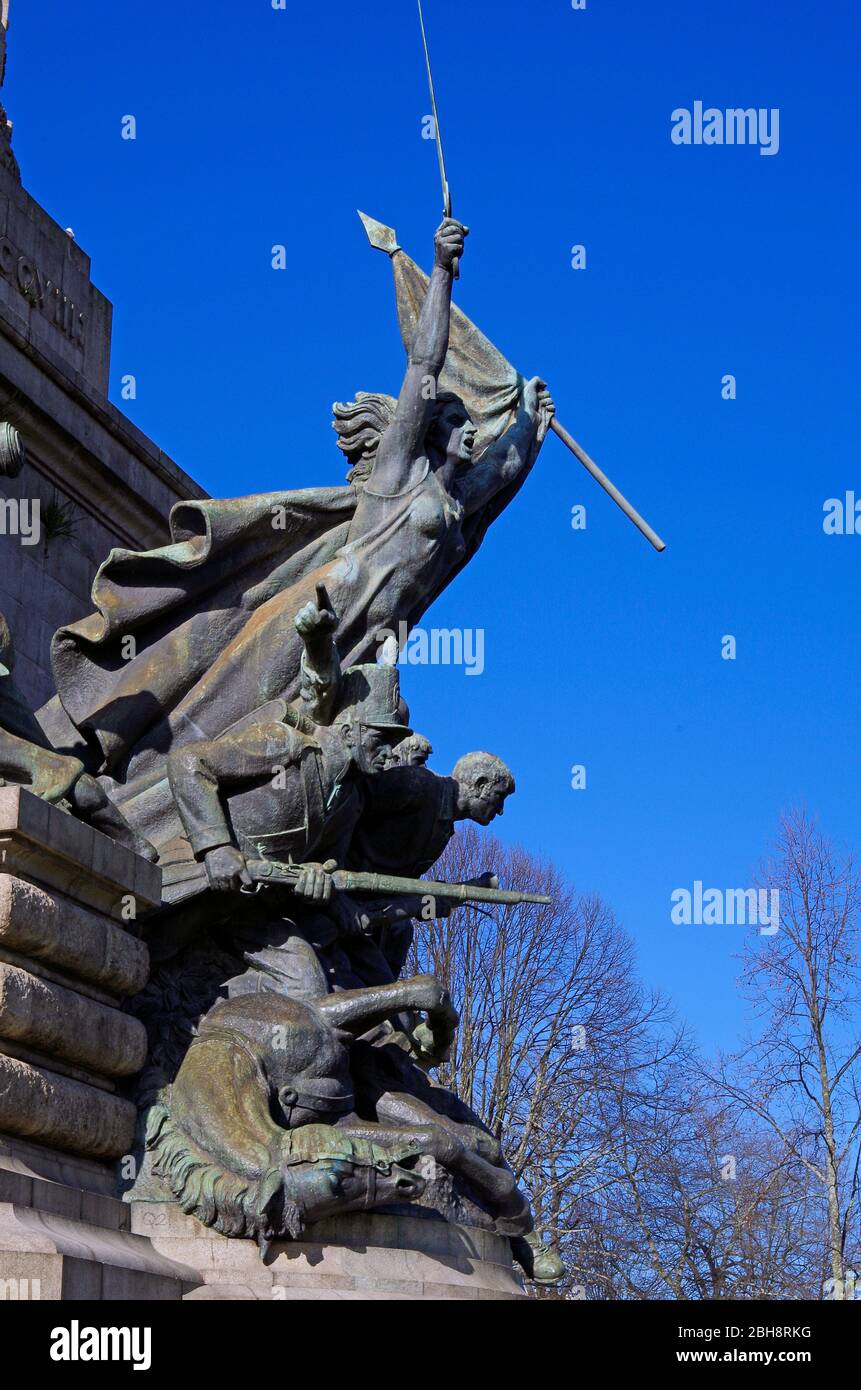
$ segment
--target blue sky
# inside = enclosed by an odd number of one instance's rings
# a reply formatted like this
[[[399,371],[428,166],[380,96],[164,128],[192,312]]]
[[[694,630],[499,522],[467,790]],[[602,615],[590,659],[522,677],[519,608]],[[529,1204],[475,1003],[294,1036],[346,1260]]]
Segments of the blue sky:
[[[840,842],[859,845],[858,594],[861,536],[824,536],[823,501],[861,487],[858,457],[858,11],[848,0],[730,0],[708,7],[681,0],[589,0],[583,12],[563,0],[426,0],[456,212],[472,229],[457,296],[462,306],[523,370],[547,377],[563,421],[670,543],[658,557],[553,438],[529,482],[470,567],[431,610],[424,625],[485,628],[487,672],[475,679],[454,668],[409,668],[404,676],[416,726],[432,735],[442,770],[470,748],[487,746],[512,762],[520,787],[499,829],[558,862],[582,890],[601,892],[637,940],[644,979],[667,990],[707,1045],[731,1045],[744,1019],[734,982],[742,928],[672,927],[669,894],[680,886],[746,887],[785,806],[804,801]],[[122,408],[207,489],[220,495],[337,482],[344,473],[329,425],[331,402],[363,389],[397,390],[402,366],[388,265],[363,239],[357,206],[396,227],[402,244],[426,266],[441,207],[434,146],[420,137],[428,102],[412,0],[272,6],[270,0],[179,5],[169,0],[90,0],[83,9],[53,0],[13,0],[6,100],[26,186],[92,255],[94,280],[115,304],[113,399],[125,372],[137,375],[138,399]],[[670,141],[671,111],[694,104],[780,109],[780,153],[767,159],[750,147],[677,147]],[[270,269],[272,244],[287,245],[288,270]],[[588,505],[587,531],[571,531],[574,504]],[[587,790],[570,789],[572,764],[586,764]],[[138,118],[137,141],[120,140],[124,114]],[[723,374],[737,376],[738,400],[721,399]],[[588,269],[571,270],[573,244],[587,246]],[[737,660],[721,660],[721,638],[736,635]]]

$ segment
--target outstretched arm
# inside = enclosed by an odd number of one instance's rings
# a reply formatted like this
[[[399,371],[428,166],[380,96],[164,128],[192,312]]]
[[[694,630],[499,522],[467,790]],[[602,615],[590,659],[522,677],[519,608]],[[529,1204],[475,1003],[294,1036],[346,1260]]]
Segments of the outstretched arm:
[[[486,451],[478,463],[458,481],[458,492],[468,515],[480,510],[503,488],[526,477],[537,458],[555,413],[555,405],[543,381],[535,377],[525,385],[519,412],[513,424],[499,440]]]
[[[437,381],[444,365],[449,343],[451,302],[454,262],[462,257],[468,229],[453,219],[446,219],[437,232],[435,239],[435,264],[409,355],[409,364],[400,394],[394,420],[383,436],[372,473],[373,490],[378,492],[394,494],[408,487],[411,469],[433,416]]]
[[[334,637],[338,622],[324,585],[318,584],[316,591],[316,602],[309,602],[299,612],[294,621],[303,643],[303,653],[301,658],[299,703],[303,713],[315,723],[327,726],[331,724],[342,685],[340,661]]]

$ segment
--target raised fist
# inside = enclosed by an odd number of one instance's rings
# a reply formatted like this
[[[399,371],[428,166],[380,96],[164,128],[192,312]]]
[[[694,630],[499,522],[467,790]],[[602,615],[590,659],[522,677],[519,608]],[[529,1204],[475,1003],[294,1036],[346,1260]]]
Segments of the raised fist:
[[[454,219],[445,219],[436,233],[435,240],[436,263],[449,271],[453,271],[454,263],[460,259],[463,255],[466,237],[469,233],[469,229]]]
[[[555,404],[546,384],[542,379],[536,377],[528,381],[524,387],[523,402],[524,408],[531,416],[536,423],[538,443],[542,443],[550,427],[551,422],[556,413]]]

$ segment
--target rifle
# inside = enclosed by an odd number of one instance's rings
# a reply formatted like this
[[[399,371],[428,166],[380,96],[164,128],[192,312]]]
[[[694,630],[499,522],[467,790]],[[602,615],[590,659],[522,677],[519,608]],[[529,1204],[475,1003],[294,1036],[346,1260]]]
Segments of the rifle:
[[[481,902],[503,905],[526,903],[549,905],[552,901],[549,896],[463,884],[454,884],[429,880],[339,869],[331,874],[335,888],[342,892],[380,896],[407,896],[436,897],[464,903]],[[254,883],[262,886],[275,885],[289,888],[296,882],[303,866],[267,860],[248,860],[247,870]]]

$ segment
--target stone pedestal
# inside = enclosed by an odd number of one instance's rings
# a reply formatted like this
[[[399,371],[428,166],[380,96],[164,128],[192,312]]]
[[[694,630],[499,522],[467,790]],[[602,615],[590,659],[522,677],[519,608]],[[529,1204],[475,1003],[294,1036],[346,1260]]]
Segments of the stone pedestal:
[[[134,1105],[116,1093],[118,1080],[135,1074],[145,1061],[147,1041],[144,1026],[121,1011],[121,998],[143,987],[149,968],[146,947],[127,928],[160,900],[160,871],[94,830],[17,786],[0,789],[0,1134],[42,1144],[61,1153],[103,1161],[115,1160],[131,1151],[136,1115]]]
[[[134,933],[130,905],[138,916],[160,902],[160,871],[81,823],[19,788],[0,788],[0,1299],[211,1301],[509,1299],[524,1297],[506,1239],[473,1225],[449,1223],[424,1209],[339,1216],[309,1227],[300,1240],[274,1244],[264,1259],[253,1240],[226,1238],[205,1227],[167,1200],[119,1201],[116,1164],[132,1154],[136,1111],[118,1088],[144,1064],[147,1043],[142,1023],[121,1010],[121,1000],[143,988],[150,968],[146,948]]]
[[[179,1301],[200,1282],[196,1271],[159,1254],[146,1238],[132,1233],[130,1207],[115,1197],[113,1169],[97,1162],[65,1156],[39,1145],[0,1136],[0,1301]]]
[[[140,1022],[121,1011],[122,998],[141,989],[149,974],[148,952],[134,934],[137,918],[160,901],[160,871],[102,835],[19,787],[0,788],[0,1297],[85,1298],[182,1296],[190,1270],[178,1273],[131,1232],[129,1208],[116,1198],[115,1162],[132,1152],[136,1108],[118,1092],[123,1080],[138,1071],[146,1056],[146,1034]]]
[[[0,1139],[0,1299],[70,1301],[310,1301],[344,1299],[373,1301],[454,1300],[511,1300],[525,1297],[522,1285],[512,1267],[509,1241],[494,1234],[432,1218],[379,1213],[347,1215],[309,1226],[301,1240],[274,1244],[264,1259],[254,1241],[222,1237],[170,1204],[121,1202],[104,1190],[104,1176],[98,1165],[62,1159],[36,1146]]]
[[[253,1241],[221,1237],[171,1204],[132,1203],[131,1232],[148,1236],[153,1252],[174,1266],[193,1267],[198,1282],[183,1295],[189,1301],[400,1300],[499,1300],[523,1298],[526,1294],[512,1266],[510,1241],[478,1228],[455,1225],[428,1215],[373,1213],[340,1215],[308,1227],[299,1240],[274,1243],[264,1259]]]

